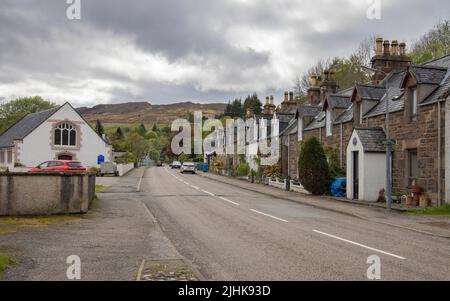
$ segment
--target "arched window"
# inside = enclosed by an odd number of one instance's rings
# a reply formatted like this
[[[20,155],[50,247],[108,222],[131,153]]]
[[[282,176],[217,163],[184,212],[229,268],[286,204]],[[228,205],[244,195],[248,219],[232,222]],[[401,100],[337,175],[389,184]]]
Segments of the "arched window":
[[[62,123],[57,126],[54,133],[54,145],[71,146],[76,146],[76,129],[71,125],[67,123]]]

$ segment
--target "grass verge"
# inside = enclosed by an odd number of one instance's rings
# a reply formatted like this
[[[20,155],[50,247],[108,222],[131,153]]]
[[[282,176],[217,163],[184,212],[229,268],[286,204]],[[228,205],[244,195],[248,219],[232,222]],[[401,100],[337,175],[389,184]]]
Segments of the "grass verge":
[[[445,204],[439,207],[432,207],[421,209],[412,209],[407,213],[414,215],[423,215],[442,216],[446,216],[450,217],[450,204]]]
[[[7,254],[0,252],[0,274],[6,270],[9,267],[15,264],[16,263],[13,257],[12,257]]]
[[[76,215],[57,215],[53,216],[29,217],[0,217],[0,226],[48,226],[48,225],[60,223],[81,218],[80,216]]]
[[[95,193],[102,193],[106,188],[105,186],[96,184],[95,187]]]

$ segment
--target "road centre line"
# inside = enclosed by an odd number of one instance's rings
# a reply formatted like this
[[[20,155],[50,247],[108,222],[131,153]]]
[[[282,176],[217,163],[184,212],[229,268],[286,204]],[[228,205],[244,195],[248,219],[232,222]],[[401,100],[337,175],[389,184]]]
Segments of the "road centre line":
[[[339,240],[358,246],[377,252],[394,257],[403,260],[407,258],[397,255],[384,251],[374,248],[343,238],[330,234],[316,230],[313,230],[313,232],[320,234]]]
[[[267,214],[260,211],[253,209],[249,209],[254,212],[265,216],[270,217],[277,220],[282,221],[286,223],[288,223],[288,221],[274,216],[272,215]]]
[[[203,192],[211,196],[215,196],[216,195],[210,192],[205,190],[200,190]]]
[[[223,197],[217,197],[222,200],[238,206],[241,204],[232,201]]]

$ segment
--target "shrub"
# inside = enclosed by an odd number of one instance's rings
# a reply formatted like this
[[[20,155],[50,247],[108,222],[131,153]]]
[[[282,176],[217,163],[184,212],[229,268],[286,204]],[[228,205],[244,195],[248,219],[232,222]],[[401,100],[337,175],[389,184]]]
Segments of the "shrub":
[[[329,166],[330,172],[331,177],[334,179],[334,178],[345,177],[346,173],[340,166],[339,163],[338,157],[332,148],[328,148],[324,150],[325,154],[328,159]]]
[[[237,176],[247,176],[249,172],[250,168],[249,169],[249,164],[246,162],[242,162],[244,163],[239,164],[236,171]]]
[[[319,141],[315,138],[310,138],[302,144],[298,164],[300,181],[304,188],[309,191],[314,195],[321,195],[328,191],[331,180],[330,170],[328,164],[323,148]]]

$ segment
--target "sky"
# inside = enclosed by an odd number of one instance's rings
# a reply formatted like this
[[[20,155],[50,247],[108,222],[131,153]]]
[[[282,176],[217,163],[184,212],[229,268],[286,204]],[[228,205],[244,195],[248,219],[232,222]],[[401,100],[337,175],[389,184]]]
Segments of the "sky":
[[[268,95],[274,95],[277,103],[281,100],[283,91],[292,89],[296,76],[301,75],[318,60],[351,54],[363,39],[373,36],[410,43],[426,32],[439,22],[449,18],[450,1],[445,0],[208,0],[0,0],[0,100],[6,101],[19,97],[38,95],[57,103],[69,101],[76,106],[91,106],[99,104],[135,101],[148,101],[155,105],[185,101],[205,103],[223,102],[255,92],[263,99]],[[80,11],[75,4],[79,1]]]

